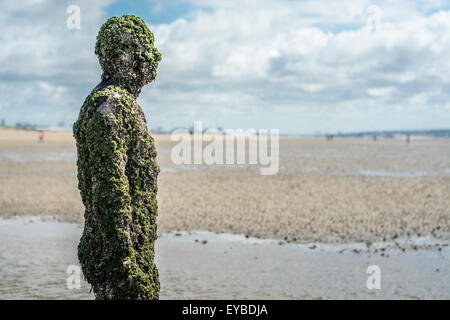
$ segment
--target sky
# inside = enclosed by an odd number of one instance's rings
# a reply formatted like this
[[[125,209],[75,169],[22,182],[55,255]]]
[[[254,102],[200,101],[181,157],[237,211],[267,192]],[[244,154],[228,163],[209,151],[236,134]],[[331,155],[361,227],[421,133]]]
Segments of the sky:
[[[71,128],[86,97],[99,82],[102,72],[94,52],[96,36],[100,27],[109,17],[134,14],[143,18],[155,36],[155,44],[162,56],[156,80],[144,88],[138,100],[146,115],[150,129],[167,129],[192,126],[193,121],[203,121],[203,127],[255,129],[279,129],[281,134],[311,134],[381,130],[408,130],[450,128],[450,2],[438,0],[416,1],[375,1],[353,0],[332,1],[254,0],[179,0],[97,1],[25,0],[0,2],[0,118],[10,125],[20,122]],[[72,14],[66,10],[71,4],[80,7],[80,28],[67,28],[67,20]]]

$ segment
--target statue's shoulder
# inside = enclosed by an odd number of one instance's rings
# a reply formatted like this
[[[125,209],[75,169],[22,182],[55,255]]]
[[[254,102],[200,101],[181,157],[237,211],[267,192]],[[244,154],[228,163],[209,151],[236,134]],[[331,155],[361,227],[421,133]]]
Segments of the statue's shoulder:
[[[103,121],[102,118],[106,118],[115,119],[120,121],[130,113],[135,113],[134,111],[138,106],[135,98],[126,90],[117,86],[111,85],[104,87],[97,86],[86,99],[80,111],[79,118],[74,124],[74,133],[77,134],[85,131],[82,129],[85,128],[88,123],[99,121]]]
[[[128,113],[129,111],[137,108],[137,103],[135,98],[126,90],[120,87],[112,85],[104,87],[97,86],[86,99],[80,111],[80,119],[83,119],[88,122],[94,114],[98,113],[105,116],[111,115],[115,115],[117,116],[121,114]]]
[[[122,88],[112,85],[107,87],[100,90],[94,91],[89,100],[91,112],[98,112],[103,115],[118,114],[122,113],[127,110],[134,108],[137,103],[135,99],[129,92]]]

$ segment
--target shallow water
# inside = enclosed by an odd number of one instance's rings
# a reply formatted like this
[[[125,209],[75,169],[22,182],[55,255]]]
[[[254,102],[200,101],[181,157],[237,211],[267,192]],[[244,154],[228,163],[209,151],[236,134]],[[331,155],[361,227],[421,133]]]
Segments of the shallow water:
[[[428,237],[398,240],[402,247],[417,246],[417,250],[408,249],[404,252],[393,243],[375,243],[370,245],[371,251],[367,252],[367,245],[362,243],[344,244],[282,244],[278,241],[249,238],[241,235],[219,234],[199,231],[190,233],[182,232],[163,235],[156,241],[156,262],[160,272],[161,286],[161,299],[332,299],[351,299],[355,298],[368,299],[390,298],[395,299],[450,299],[450,250],[447,242]],[[80,226],[66,223],[44,222],[36,217],[10,220],[0,220],[0,299],[93,299],[89,285],[82,281],[80,289],[67,289],[67,278],[71,275],[66,272],[69,265],[78,266],[76,249],[82,230]],[[368,265],[378,265],[381,270],[381,289],[369,290],[365,285],[369,276],[366,272]]]

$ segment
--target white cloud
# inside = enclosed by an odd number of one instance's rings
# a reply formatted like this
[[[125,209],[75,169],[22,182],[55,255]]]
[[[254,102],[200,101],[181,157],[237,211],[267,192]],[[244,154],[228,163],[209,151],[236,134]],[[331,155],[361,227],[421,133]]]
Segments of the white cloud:
[[[372,3],[367,1],[344,1],[337,4],[328,4],[306,1],[300,4],[296,2],[248,1],[224,2],[194,1],[199,5],[210,9],[193,15],[188,20],[180,20],[168,25],[155,26],[155,35],[164,59],[159,73],[157,85],[160,94],[181,91],[192,93],[185,98],[193,104],[202,106],[200,96],[205,93],[224,93],[231,96],[245,92],[253,97],[253,107],[240,102],[223,104],[217,100],[215,111],[222,108],[243,110],[261,106],[267,113],[284,111],[285,117],[299,117],[299,126],[288,128],[291,132],[301,127],[304,110],[300,107],[305,105],[320,118],[324,112],[333,113],[335,109],[348,114],[356,110],[370,118],[371,113],[385,112],[388,117],[392,109],[408,111],[411,98],[419,90],[427,92],[448,85],[450,42],[446,31],[450,26],[450,11],[441,11],[426,15],[431,10],[440,8],[440,3],[411,3],[405,1],[395,5],[390,2],[379,2],[375,4],[381,9],[381,27],[374,31],[366,28],[366,9]],[[279,114],[269,121],[262,115],[254,114],[254,121],[260,120],[261,125],[285,126]],[[432,118],[436,115],[431,113],[429,118],[424,118],[423,127],[430,126],[443,120]],[[346,132],[354,129],[354,122],[341,122],[341,129]],[[440,101],[447,99],[447,93],[441,91]],[[150,93],[145,97],[150,104],[154,96]],[[151,111],[157,114],[161,112],[155,107]],[[162,102],[163,96],[157,98],[157,104]]]
[[[379,97],[388,96],[392,94],[395,89],[394,87],[380,87],[376,88],[369,88],[367,91],[367,92],[370,96]]]
[[[410,96],[412,97],[408,100],[411,105],[418,106],[416,105],[421,106],[425,105],[428,100],[428,95],[425,93],[420,93]]]
[[[441,1],[375,1],[349,0],[337,2],[244,0],[238,1],[172,0],[191,4],[191,12],[169,24],[152,25],[157,46],[163,57],[156,81],[145,88],[139,100],[154,127],[184,126],[195,120],[204,120],[212,125],[280,128],[282,132],[309,132],[333,130],[350,131],[362,129],[382,129],[388,126],[431,127],[448,126],[450,69],[450,12]],[[0,92],[4,98],[0,103],[2,114],[12,119],[26,116],[28,121],[33,121],[33,109],[38,108],[47,112],[49,121],[65,120],[69,124],[74,120],[85,97],[99,80],[101,71],[93,51],[96,33],[105,19],[105,8],[110,1],[91,2],[78,0],[82,13],[82,30],[67,30],[65,8],[69,3],[53,1],[4,2],[0,6],[0,21],[2,48],[0,52]],[[380,27],[373,31],[366,28],[367,8],[373,4],[380,8]],[[425,105],[432,113],[412,108],[418,104]],[[151,7],[160,11],[159,2],[150,1]],[[372,127],[363,128],[364,123]]]
[[[73,122],[74,116],[78,111],[84,99],[83,95],[87,95],[99,78],[100,69],[94,53],[95,37],[104,19],[103,8],[112,1],[106,0],[93,2],[86,0],[76,1],[81,10],[81,30],[68,30],[66,24],[67,14],[66,9],[71,3],[64,1],[41,1],[0,2],[0,11],[3,17],[0,21],[2,50],[0,52],[0,88],[3,98],[3,115],[8,123],[21,122],[29,122],[43,124],[54,124],[60,121],[65,121],[68,126]]]

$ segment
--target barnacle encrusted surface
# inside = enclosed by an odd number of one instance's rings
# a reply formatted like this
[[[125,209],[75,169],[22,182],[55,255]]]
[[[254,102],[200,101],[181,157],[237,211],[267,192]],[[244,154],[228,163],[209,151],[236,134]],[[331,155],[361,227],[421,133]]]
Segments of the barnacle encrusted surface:
[[[128,15],[120,18],[111,18],[102,27],[97,38],[96,52],[104,72],[101,82],[85,100],[73,129],[77,145],[78,159],[78,183],[85,210],[85,226],[78,248],[78,255],[84,276],[91,285],[97,299],[159,299],[159,282],[158,271],[154,263],[154,242],[157,236],[156,229],[157,203],[156,199],[159,168],[156,162],[156,151],[153,139],[148,132],[145,116],[136,99],[143,85],[152,81],[156,75],[156,69],[161,56],[153,45],[153,35],[140,18]]]
[[[126,15],[120,18],[112,17],[102,26],[97,38],[95,50],[104,73],[103,80],[111,79],[115,83],[125,88],[134,94],[139,94],[141,88],[155,79],[158,63],[161,59],[161,55],[154,46],[154,36],[142,19],[131,15]]]

